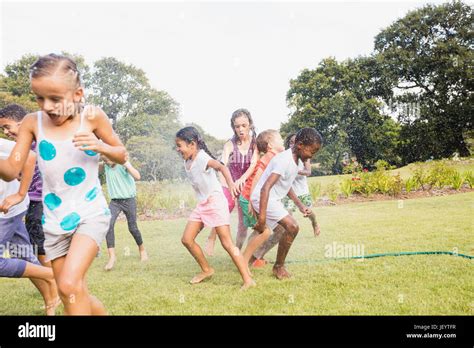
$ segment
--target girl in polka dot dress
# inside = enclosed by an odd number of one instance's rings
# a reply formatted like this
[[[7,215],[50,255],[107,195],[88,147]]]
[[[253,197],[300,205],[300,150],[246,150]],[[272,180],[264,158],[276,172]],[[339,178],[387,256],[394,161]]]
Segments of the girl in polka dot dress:
[[[0,179],[9,180],[15,178],[22,169],[33,141],[37,143],[38,165],[43,181],[43,216],[42,221],[45,238],[46,259],[51,261],[60,296],[68,315],[100,315],[107,314],[104,305],[87,291],[86,273],[96,255],[109,227],[110,213],[98,179],[99,154],[103,154],[113,161],[122,164],[126,161],[126,150],[111,126],[108,118],[103,111],[96,107],[82,105],[83,95],[79,74],[75,62],[64,56],[51,54],[39,58],[31,67],[31,86],[41,110],[26,116],[19,131],[17,142],[8,159],[0,161]]]

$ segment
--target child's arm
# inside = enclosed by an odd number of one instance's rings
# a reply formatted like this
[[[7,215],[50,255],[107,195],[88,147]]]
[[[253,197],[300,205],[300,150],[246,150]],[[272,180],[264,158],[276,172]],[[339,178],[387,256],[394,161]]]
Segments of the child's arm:
[[[132,177],[136,180],[140,180],[141,178],[141,176],[138,170],[134,168],[130,162],[128,160],[123,166],[125,167]]]
[[[312,175],[311,174],[311,161],[309,158],[308,160],[304,162],[304,169],[298,172],[299,175],[308,176]]]
[[[260,212],[258,218],[257,223],[254,228],[256,230],[262,233],[265,229],[266,221],[266,212],[268,204],[269,194],[271,189],[279,179],[280,179],[281,175],[276,173],[272,173],[268,178],[264,184],[260,192],[260,199],[259,210]]]
[[[210,159],[208,163],[207,168],[211,168],[216,170],[220,172],[224,177],[228,185],[229,190],[232,192],[235,190],[235,186],[228,168],[220,162],[216,160]]]
[[[250,197],[255,187],[264,171],[262,168],[257,168],[256,171],[256,173],[252,181],[252,183],[250,191]],[[250,203],[249,208],[251,205]]]
[[[24,200],[27,193],[33,177],[36,160],[36,156],[34,152],[30,151],[30,152],[24,166],[21,177],[19,191],[16,193],[6,197],[4,201],[0,203],[0,212],[8,213],[9,209],[14,206],[18,204]]]
[[[18,177],[24,166],[29,154],[34,135],[34,125],[36,121],[35,113],[26,116],[20,127],[16,144],[8,158],[0,161],[0,179],[7,181],[12,181]]]
[[[305,217],[311,214],[312,210],[303,204],[295,193],[293,189],[292,187],[288,193],[288,197],[293,200],[293,201],[299,209],[300,211]]]
[[[90,150],[105,155],[112,161],[116,163],[123,164],[126,162],[126,150],[118,136],[113,129],[106,114],[99,107],[94,107],[92,110],[87,112],[89,121],[91,124],[92,132],[82,131],[77,132],[73,140],[76,147],[83,151]],[[100,138],[102,142],[99,141]]]

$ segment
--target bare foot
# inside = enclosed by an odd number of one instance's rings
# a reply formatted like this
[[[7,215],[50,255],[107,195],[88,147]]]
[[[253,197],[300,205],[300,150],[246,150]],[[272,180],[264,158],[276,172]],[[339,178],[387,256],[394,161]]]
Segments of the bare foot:
[[[240,290],[244,291],[250,288],[250,287],[254,287],[256,286],[256,282],[253,279],[249,282],[245,283],[241,286]]]
[[[55,314],[56,308],[61,304],[61,300],[60,297],[57,297],[56,299],[49,303],[45,306],[46,315],[49,316],[54,316]]]
[[[148,261],[149,258],[147,253],[146,250],[142,250],[141,252],[140,250],[140,258],[141,262],[145,262]]]
[[[208,238],[205,243],[205,251],[208,256],[212,256],[214,255],[215,239],[209,238]]]
[[[273,269],[273,274],[276,278],[280,280],[291,277],[291,275],[286,269],[284,266],[274,266]]]
[[[201,282],[211,277],[214,273],[214,269],[210,268],[208,271],[204,272],[202,272],[193,277],[191,281],[189,282],[192,284],[196,284]]]
[[[104,268],[106,271],[110,271],[114,266],[116,260],[115,257],[111,257],[113,258],[109,258],[108,262]]]

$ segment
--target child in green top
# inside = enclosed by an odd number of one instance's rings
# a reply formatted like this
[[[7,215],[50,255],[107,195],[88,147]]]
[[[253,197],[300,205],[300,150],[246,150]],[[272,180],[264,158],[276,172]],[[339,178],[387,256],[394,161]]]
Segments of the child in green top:
[[[137,225],[136,198],[136,187],[135,180],[140,180],[140,173],[128,161],[123,165],[117,164],[111,161],[106,157],[102,156],[104,162],[100,165],[105,171],[107,190],[111,199],[109,207],[111,214],[111,218],[109,230],[106,236],[106,241],[108,250],[109,260],[105,267],[107,271],[113,268],[116,260],[114,227],[117,218],[122,210],[127,218],[128,228],[134,238],[139,250],[141,261],[148,261],[148,256],[143,243],[142,237]]]

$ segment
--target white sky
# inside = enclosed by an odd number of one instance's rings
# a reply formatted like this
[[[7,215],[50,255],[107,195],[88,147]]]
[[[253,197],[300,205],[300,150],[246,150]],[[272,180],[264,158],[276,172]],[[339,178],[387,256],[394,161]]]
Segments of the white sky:
[[[102,57],[111,56],[144,69],[153,87],[166,91],[181,105],[182,122],[196,122],[209,133],[221,139],[229,138],[232,134],[229,124],[230,114],[239,107],[249,108],[259,131],[270,128],[278,129],[289,113],[285,99],[291,77],[295,79],[303,68],[315,68],[322,58],[333,56],[339,60],[369,54],[373,49],[374,36],[382,29],[411,10],[423,6],[424,2],[411,1],[397,2],[241,2],[145,2],[139,3],[110,1],[101,3],[85,2],[1,2],[0,70],[26,53],[45,54],[64,51],[83,55],[89,65]]]

